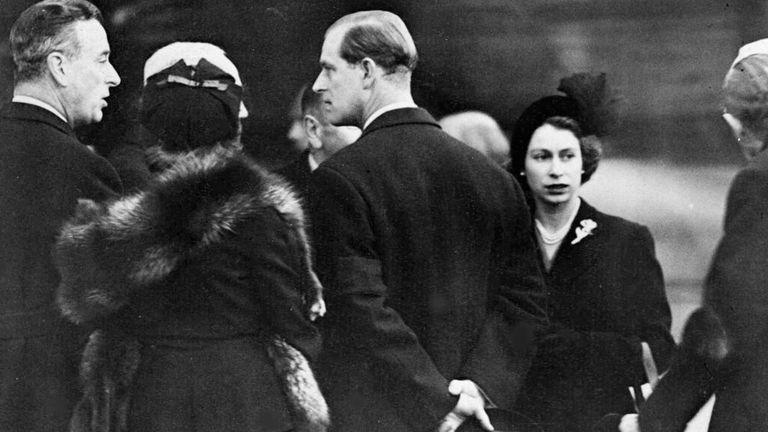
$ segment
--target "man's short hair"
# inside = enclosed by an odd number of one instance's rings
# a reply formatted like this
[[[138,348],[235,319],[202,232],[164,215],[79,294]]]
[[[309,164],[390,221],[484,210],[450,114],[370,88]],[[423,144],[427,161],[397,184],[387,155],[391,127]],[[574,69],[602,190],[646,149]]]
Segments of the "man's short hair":
[[[735,63],[727,73],[723,83],[724,105],[725,110],[737,118],[752,131],[761,131],[768,130],[768,53],[756,53],[743,58]]]
[[[322,111],[322,94],[313,91],[311,86],[304,86],[301,98],[301,109],[302,117],[305,115],[311,115],[315,117],[321,122],[325,123],[325,117]]]
[[[17,82],[29,81],[42,76],[48,55],[53,52],[59,51],[70,57],[78,55],[80,48],[78,39],[74,37],[72,24],[77,21],[84,21],[95,19],[102,23],[102,17],[99,9],[89,2],[84,0],[46,0],[35,4],[26,9],[18,18],[11,29],[9,41],[14,62],[16,66],[16,78]]]
[[[355,64],[367,57],[371,58],[388,73],[403,72],[409,72],[414,70],[418,61],[418,54],[413,40],[403,21],[396,15],[390,12],[374,10],[358,12],[344,16],[334,23],[328,30],[329,31],[335,27],[344,25],[346,29],[340,48],[340,57],[346,61]]]

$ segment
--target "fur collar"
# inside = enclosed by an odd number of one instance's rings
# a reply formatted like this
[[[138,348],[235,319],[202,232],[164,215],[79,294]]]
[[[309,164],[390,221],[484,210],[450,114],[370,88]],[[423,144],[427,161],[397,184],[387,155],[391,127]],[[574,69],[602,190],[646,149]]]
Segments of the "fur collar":
[[[239,151],[222,147],[206,151],[198,151],[180,156],[144,191],[104,206],[88,201],[80,201],[75,217],[65,224],[57,243],[56,257],[61,276],[58,299],[62,311],[72,322],[81,323],[107,315],[123,307],[132,292],[164,281],[184,259],[194,254],[204,253],[206,249],[222,241],[243,221],[260,212],[276,210],[305,248],[308,285],[320,287],[311,268],[304,216],[298,196],[282,178],[265,171]]]

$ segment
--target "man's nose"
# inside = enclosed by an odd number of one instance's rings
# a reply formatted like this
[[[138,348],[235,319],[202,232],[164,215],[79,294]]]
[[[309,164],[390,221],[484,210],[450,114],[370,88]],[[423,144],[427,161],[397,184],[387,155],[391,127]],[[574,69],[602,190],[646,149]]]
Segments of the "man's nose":
[[[110,62],[109,64],[109,68],[107,78],[107,84],[112,87],[119,85],[121,83],[121,79],[119,75],[114,67]]]
[[[314,83],[313,82],[312,91],[313,91],[317,93],[324,91],[326,88],[326,83],[322,73],[323,72],[319,73]]]

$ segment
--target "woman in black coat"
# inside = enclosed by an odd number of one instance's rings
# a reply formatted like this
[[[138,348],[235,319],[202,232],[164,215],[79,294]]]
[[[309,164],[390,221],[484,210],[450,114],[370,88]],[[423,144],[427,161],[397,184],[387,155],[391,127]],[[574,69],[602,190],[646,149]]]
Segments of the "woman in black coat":
[[[58,304],[69,320],[95,327],[83,357],[81,372],[86,392],[73,415],[72,431],[124,431],[165,432],[201,430],[239,432],[324,431],[328,424],[328,410],[308,364],[319,352],[320,337],[310,320],[320,286],[311,268],[302,210],[297,196],[282,179],[261,169],[244,154],[239,145],[239,115],[242,93],[237,72],[221,50],[209,44],[179,43],[161,49],[148,60],[142,106],[144,124],[162,140],[166,168],[140,192],[102,207],[83,201],[76,217],[65,226],[57,245],[57,262],[62,276]]]
[[[603,132],[593,114],[611,99],[603,76],[578,75],[561,81],[560,89],[570,96],[552,96],[541,99],[527,108],[516,124],[513,137],[511,169],[531,198],[536,237],[548,292],[548,312],[552,325],[541,337],[537,354],[518,403],[518,410],[537,420],[546,431],[587,431],[607,413],[632,413],[634,406],[629,388],[648,381],[643,359],[653,358],[657,368],[664,369],[674,348],[674,341],[670,334],[671,313],[665,294],[662,271],[655,257],[653,239],[646,227],[598,211],[578,196],[579,188],[595,171],[600,155],[599,141],[594,135]]]
[[[684,329],[680,353],[654,393],[640,412],[639,424],[636,416],[626,416],[621,425],[621,431],[672,432],[684,430],[687,423],[714,393],[715,402],[709,424],[709,432],[755,432],[768,430],[768,405],[765,400],[768,381],[768,260],[768,218],[768,153],[765,149],[768,144],[768,38],[743,46],[725,77],[723,89],[725,111],[724,115],[749,163],[733,180],[727,199],[723,236],[715,252],[704,286],[704,306],[691,315]]]

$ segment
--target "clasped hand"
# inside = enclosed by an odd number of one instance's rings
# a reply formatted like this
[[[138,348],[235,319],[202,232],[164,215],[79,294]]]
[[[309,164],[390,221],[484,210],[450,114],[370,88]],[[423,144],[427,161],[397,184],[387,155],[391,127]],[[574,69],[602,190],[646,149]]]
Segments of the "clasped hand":
[[[623,416],[619,426],[619,432],[640,432],[640,429],[638,421],[638,414],[628,414]]]
[[[485,410],[485,400],[474,382],[467,380],[452,380],[449,384],[448,392],[455,396],[459,396],[458,402],[451,412],[447,414],[438,428],[438,432],[452,432],[458,429],[464,421],[471,417],[476,417],[483,428],[489,431],[493,431],[493,427]]]

